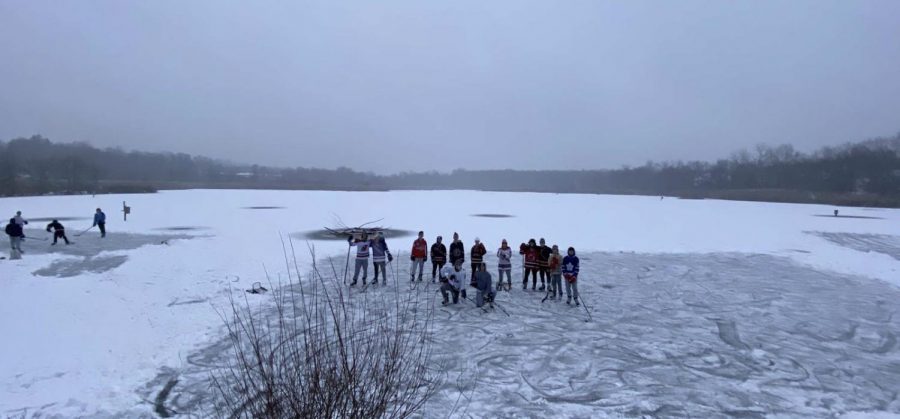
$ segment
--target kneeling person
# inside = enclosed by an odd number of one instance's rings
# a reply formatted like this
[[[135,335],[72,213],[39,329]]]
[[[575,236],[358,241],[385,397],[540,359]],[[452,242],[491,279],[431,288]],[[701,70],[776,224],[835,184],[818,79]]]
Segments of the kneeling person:
[[[477,291],[475,301],[476,307],[481,307],[487,302],[492,309],[493,307],[493,300],[495,295],[492,284],[492,277],[486,268],[486,264],[482,263],[479,266],[475,276]]]
[[[462,268],[461,264],[457,264],[452,267],[447,266],[441,270],[441,281],[442,285],[440,289],[443,297],[443,305],[449,304],[448,295],[448,291],[453,297],[453,304],[458,304],[460,293],[464,299],[466,297],[465,290],[463,287],[464,280],[466,279],[466,273]]]

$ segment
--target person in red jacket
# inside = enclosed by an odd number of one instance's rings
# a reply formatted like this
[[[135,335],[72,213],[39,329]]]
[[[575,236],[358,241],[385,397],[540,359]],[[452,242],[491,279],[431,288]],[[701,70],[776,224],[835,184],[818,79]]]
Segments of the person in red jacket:
[[[427,259],[428,248],[426,240],[424,238],[424,232],[420,231],[418,234],[418,238],[413,242],[411,253],[411,260],[412,262],[410,271],[411,277],[411,282],[416,280],[416,273],[418,267],[418,281],[422,281],[423,272],[424,268],[424,264]]]
[[[523,255],[524,261],[523,290],[527,289],[528,279],[529,272],[531,274],[533,279],[532,284],[532,291],[536,290],[536,286],[539,267],[538,262],[540,248],[537,245],[535,239],[530,239],[528,243],[529,244],[521,243],[519,253]]]
[[[481,243],[480,239],[476,237],[475,239],[475,243],[471,249],[470,253],[471,255],[471,262],[472,274],[469,282],[475,283],[475,273],[479,271],[482,264],[484,255],[487,253],[485,246]]]

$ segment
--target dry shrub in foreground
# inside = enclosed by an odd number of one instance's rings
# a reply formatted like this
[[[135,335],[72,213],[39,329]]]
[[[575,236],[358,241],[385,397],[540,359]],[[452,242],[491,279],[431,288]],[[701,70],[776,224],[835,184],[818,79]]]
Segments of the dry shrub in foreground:
[[[323,275],[314,263],[310,276],[302,281],[298,275],[291,275],[289,285],[276,288],[271,294],[273,304],[254,310],[248,302],[242,305],[232,302],[230,317],[226,322],[233,354],[230,363],[213,374],[212,380],[217,399],[216,406],[219,416],[235,418],[379,418],[404,418],[416,413],[437,388],[440,368],[428,363],[432,361],[431,334],[434,304],[420,303],[420,295],[389,289],[370,290],[365,293],[346,291],[333,264],[329,268],[331,275]],[[299,272],[297,260],[291,255],[288,271]]]

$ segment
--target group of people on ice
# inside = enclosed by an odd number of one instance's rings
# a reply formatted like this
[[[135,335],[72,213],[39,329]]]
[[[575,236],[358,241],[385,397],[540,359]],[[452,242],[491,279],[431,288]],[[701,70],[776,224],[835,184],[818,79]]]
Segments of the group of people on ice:
[[[466,283],[477,290],[475,302],[479,307],[484,303],[491,303],[496,291],[504,288],[504,275],[506,278],[506,291],[512,290],[512,266],[513,250],[504,238],[496,252],[498,277],[496,290],[493,285],[493,279],[485,263],[486,247],[477,236],[469,251],[470,273],[465,270],[466,252],[465,247],[458,234],[454,233],[449,249],[444,245],[442,236],[438,236],[430,248],[421,230],[413,243],[410,253],[410,282],[421,282],[425,273],[425,263],[431,258],[431,282],[440,281],[444,305],[449,304],[451,295],[453,304],[457,304],[460,296],[466,299]],[[542,237],[539,243],[532,239],[520,245],[518,251],[523,260],[523,290],[527,290],[529,273],[532,278],[532,291],[547,291],[547,298],[562,300],[564,279],[568,305],[573,301],[580,306],[577,284],[580,262],[573,247],[569,247],[565,256],[560,254],[558,245],[548,246]],[[386,283],[385,265],[394,260],[382,233],[379,230],[371,240],[365,232],[359,237],[350,236],[347,243],[356,250],[355,267],[351,287],[356,285],[362,271],[362,284],[366,285],[370,252],[373,258],[375,277],[371,284],[378,284],[379,272]],[[536,288],[539,275],[541,283],[540,288]]]
[[[21,246],[26,237],[24,227],[30,223],[23,217],[21,211],[17,211],[15,216],[11,218],[5,228],[5,232],[8,236],[10,240],[11,250],[11,259],[18,259],[25,253]],[[46,232],[53,232],[53,240],[51,245],[56,245],[61,238],[67,245],[71,244],[66,234],[64,226],[57,219],[53,219],[46,227]],[[106,216],[100,208],[97,208],[93,218],[93,224],[90,228],[98,227],[101,234],[101,238],[106,236],[105,226],[106,222]]]

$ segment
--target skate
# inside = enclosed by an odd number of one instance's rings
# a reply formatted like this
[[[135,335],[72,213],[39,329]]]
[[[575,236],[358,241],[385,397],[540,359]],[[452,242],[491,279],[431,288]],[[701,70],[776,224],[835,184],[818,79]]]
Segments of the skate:
[[[445,306],[449,304],[449,300],[445,299],[442,301],[442,305]]]
[[[350,286],[355,286],[357,283],[356,279],[355,281],[354,279],[350,284]]]
[[[378,284],[378,280],[376,278],[372,283],[372,285],[376,285]]]
[[[568,298],[566,302],[567,305],[570,305],[571,303],[571,298]]]
[[[578,306],[580,306],[580,302],[576,299],[575,301],[575,305]]]

